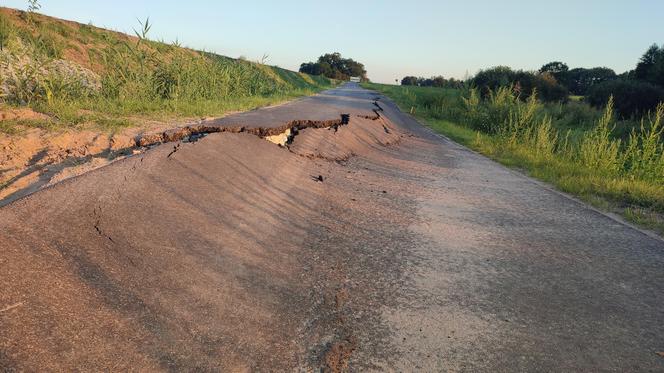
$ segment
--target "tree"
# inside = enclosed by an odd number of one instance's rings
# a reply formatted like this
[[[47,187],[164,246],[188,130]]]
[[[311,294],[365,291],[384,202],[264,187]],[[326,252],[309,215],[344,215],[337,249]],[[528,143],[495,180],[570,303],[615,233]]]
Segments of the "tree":
[[[418,80],[418,85],[421,86],[425,87],[429,87],[433,85],[433,79],[429,79],[421,77],[419,77]]]
[[[598,107],[603,107],[612,95],[614,97],[615,109],[622,117],[628,117],[645,113],[656,108],[659,102],[664,102],[664,88],[652,84],[647,82],[635,80],[613,80],[594,85],[589,91],[586,100],[592,105]]]
[[[455,80],[454,78],[446,79],[442,76],[436,76],[429,78],[420,77],[412,76],[405,76],[401,81],[401,85],[421,86],[426,87],[449,88],[460,88],[463,82],[459,80]]]
[[[443,87],[447,86],[447,80],[442,76],[436,76],[431,79],[431,85],[435,87]]]
[[[635,79],[654,84],[664,87],[664,46],[660,47],[656,44],[654,44],[646,51],[639,61],[634,72],[634,77]]]
[[[568,96],[568,92],[567,88],[559,84],[553,75],[549,73],[535,73],[524,71],[516,71],[513,86],[514,84],[514,89],[522,99],[526,99],[536,92],[538,97],[543,101],[565,101]]]
[[[490,90],[494,90],[499,87],[510,86],[514,83],[516,74],[512,69],[506,66],[497,66],[495,67],[479,71],[470,82],[481,90],[482,94],[486,94]]]
[[[447,82],[447,87],[451,88],[455,88],[458,89],[463,87],[464,85],[464,81],[462,80],[457,80],[454,78],[449,78]]]
[[[489,69],[482,70],[472,79],[471,83],[480,89],[483,95],[495,90],[500,87],[511,87],[518,94],[521,99],[526,99],[532,95],[534,91],[538,91],[538,96],[544,101],[562,101],[567,99],[568,92],[566,88],[558,83],[554,76],[548,72],[542,73],[535,73],[527,71],[514,71],[510,68],[505,66],[500,66]]]
[[[319,57],[317,62],[310,62],[301,64],[299,71],[313,75],[323,75],[329,78],[342,80],[346,80],[353,76],[358,76],[364,81],[368,80],[366,76],[366,71],[363,64],[348,58],[350,59],[343,58],[339,52],[325,54]]]
[[[566,86],[567,86],[567,74],[569,70],[568,65],[562,62],[558,61],[554,61],[546,64],[541,67],[539,71],[540,74],[544,74],[547,73],[552,75],[556,80],[558,82]]]
[[[544,65],[540,68],[539,72],[542,73],[549,73],[553,75],[555,77],[557,73],[558,74],[564,73],[568,71],[569,71],[569,69],[568,65],[562,62],[556,61],[555,62],[551,62]]]
[[[401,81],[401,85],[408,86],[413,86],[418,85],[418,78],[414,76],[405,76]]]
[[[596,67],[591,69],[577,68],[570,70],[567,74],[567,87],[574,95],[586,95],[590,88],[595,85],[607,81],[615,80],[618,78],[616,74],[612,69],[604,67]]]
[[[636,67],[634,77],[640,80],[647,80],[651,69],[655,66],[658,54],[660,53],[660,49],[657,44],[653,44],[644,54],[640,59]]]

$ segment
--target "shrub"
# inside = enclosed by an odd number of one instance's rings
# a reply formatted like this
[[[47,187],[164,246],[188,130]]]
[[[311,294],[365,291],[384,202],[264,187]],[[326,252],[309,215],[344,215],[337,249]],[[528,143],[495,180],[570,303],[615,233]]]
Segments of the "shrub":
[[[516,73],[510,68],[506,66],[498,66],[484,70],[480,70],[471,81],[472,84],[480,89],[482,96],[488,95],[490,91],[493,91],[501,87],[511,86],[515,80]]]
[[[612,139],[611,134],[614,128],[613,115],[613,98],[610,98],[606,106],[604,114],[598,122],[596,127],[584,134],[579,150],[579,159],[582,164],[591,169],[613,175],[617,174],[622,168],[623,163],[620,155],[621,141]]]
[[[493,92],[502,87],[511,87],[521,99],[526,100],[536,92],[539,97],[544,101],[563,101],[567,99],[568,93],[566,88],[558,83],[554,77],[549,73],[536,74],[532,72],[524,71],[514,71],[508,67],[504,66],[500,66],[481,71],[471,80],[472,84],[479,88],[483,97],[487,97]]]
[[[601,110],[593,107],[584,102],[571,100],[564,103],[547,104],[547,112],[555,121],[558,127],[565,128],[573,128],[580,129],[589,128],[598,121],[602,114]]]
[[[664,101],[664,89],[649,83],[631,80],[616,80],[602,83],[591,88],[586,98],[589,103],[596,107],[601,107],[613,96],[616,110],[621,117],[628,117],[643,114],[655,109],[659,103]]]
[[[537,96],[543,101],[549,102],[556,101],[566,101],[569,93],[566,88],[559,84],[554,77],[554,76],[548,73],[535,74],[528,72],[519,71],[515,73],[515,91],[522,96],[525,100],[536,92]]]
[[[465,111],[460,119],[463,123],[468,125],[477,130],[491,134],[504,133],[508,129],[521,128],[525,126],[525,122],[529,122],[534,114],[534,110],[541,107],[532,105],[537,103],[535,95],[531,96],[527,103],[523,103],[515,93],[508,87],[500,87],[495,90],[488,90],[487,97],[483,100],[476,89],[471,89],[467,97],[463,97],[462,100]]]
[[[401,81],[401,85],[407,85],[414,86],[418,85],[418,78],[414,76],[405,76]]]
[[[626,151],[626,161],[632,174],[636,177],[646,180],[664,182],[664,142],[662,142],[664,134],[664,103],[660,103],[654,113],[648,119],[648,125],[645,124],[646,120],[642,118],[640,129],[637,134],[636,129],[632,129]]]
[[[28,105],[34,101],[43,97],[43,96],[39,82],[39,73],[38,66],[30,64],[25,64],[16,70],[10,80],[8,87],[7,101],[12,104],[17,105]]]

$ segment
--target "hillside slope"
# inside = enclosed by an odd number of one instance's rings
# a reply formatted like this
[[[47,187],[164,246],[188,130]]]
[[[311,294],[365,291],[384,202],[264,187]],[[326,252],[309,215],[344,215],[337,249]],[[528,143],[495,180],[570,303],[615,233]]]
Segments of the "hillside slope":
[[[67,119],[75,123],[105,118],[94,114],[166,113],[188,115],[217,115],[231,109],[243,108],[248,105],[237,103],[239,99],[254,97],[287,97],[311,92],[331,84],[329,79],[294,72],[279,68],[185,48],[175,42],[170,44],[148,40],[149,21],[144,22],[139,37],[102,29],[96,27],[0,7],[0,35],[4,41],[0,59],[2,100],[5,104],[30,107],[45,114],[56,114],[54,119]],[[260,100],[251,100],[252,104],[265,102]]]
[[[270,105],[313,93],[332,86],[335,82],[323,77],[311,76],[277,67],[185,48],[176,42],[170,44],[149,40],[150,21],[143,22],[136,37],[87,25],[7,8],[0,8],[0,170],[0,200],[20,190],[33,189],[58,179],[53,177],[62,169],[85,164],[77,173],[106,164],[109,160],[132,152],[135,137],[145,132],[161,131],[203,118]]]

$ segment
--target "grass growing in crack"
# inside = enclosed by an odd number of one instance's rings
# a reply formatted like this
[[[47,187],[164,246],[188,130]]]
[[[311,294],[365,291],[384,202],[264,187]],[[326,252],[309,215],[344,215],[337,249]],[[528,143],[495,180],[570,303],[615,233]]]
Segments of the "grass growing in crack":
[[[628,220],[664,234],[664,104],[638,122],[617,122],[613,116],[613,102],[609,102],[603,112],[586,107],[579,103],[545,105],[534,98],[525,101],[519,100],[509,88],[500,88],[482,100],[475,90],[463,90],[366,84],[365,87],[376,90],[392,98],[403,110],[416,116],[435,130],[454,140],[510,167],[522,170],[532,176],[547,182],[600,208],[620,213]]]
[[[310,76],[267,65],[224,57],[211,53],[184,48],[177,42],[171,44],[149,40],[150,20],[142,21],[134,36],[51,18],[32,12],[28,13],[0,8],[0,44],[4,50],[0,56],[9,68],[2,71],[4,91],[0,101],[15,107],[29,105],[33,110],[49,115],[48,126],[74,127],[84,123],[93,123],[106,128],[141,122],[141,118],[169,120],[196,117],[219,116],[231,111],[245,110],[281,102],[297,97],[314,93],[332,86],[334,82],[326,78]],[[19,122],[1,124],[0,131],[11,132]]]

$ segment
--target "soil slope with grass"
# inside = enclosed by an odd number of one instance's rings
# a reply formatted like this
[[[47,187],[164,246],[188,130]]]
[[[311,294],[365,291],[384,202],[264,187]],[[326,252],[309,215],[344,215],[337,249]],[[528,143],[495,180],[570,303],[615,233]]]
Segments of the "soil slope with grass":
[[[169,43],[149,40],[151,23],[147,20],[137,25],[136,35],[130,35],[33,13],[0,7],[0,182],[0,199],[20,196],[19,191],[29,191],[63,178],[62,169],[67,168],[71,174],[77,174],[107,163],[112,159],[132,153],[136,138],[145,133],[158,132],[206,118],[223,116],[228,113],[276,104],[301,96],[315,93],[334,84],[331,80],[240,59],[235,59],[184,47],[178,42]]]

